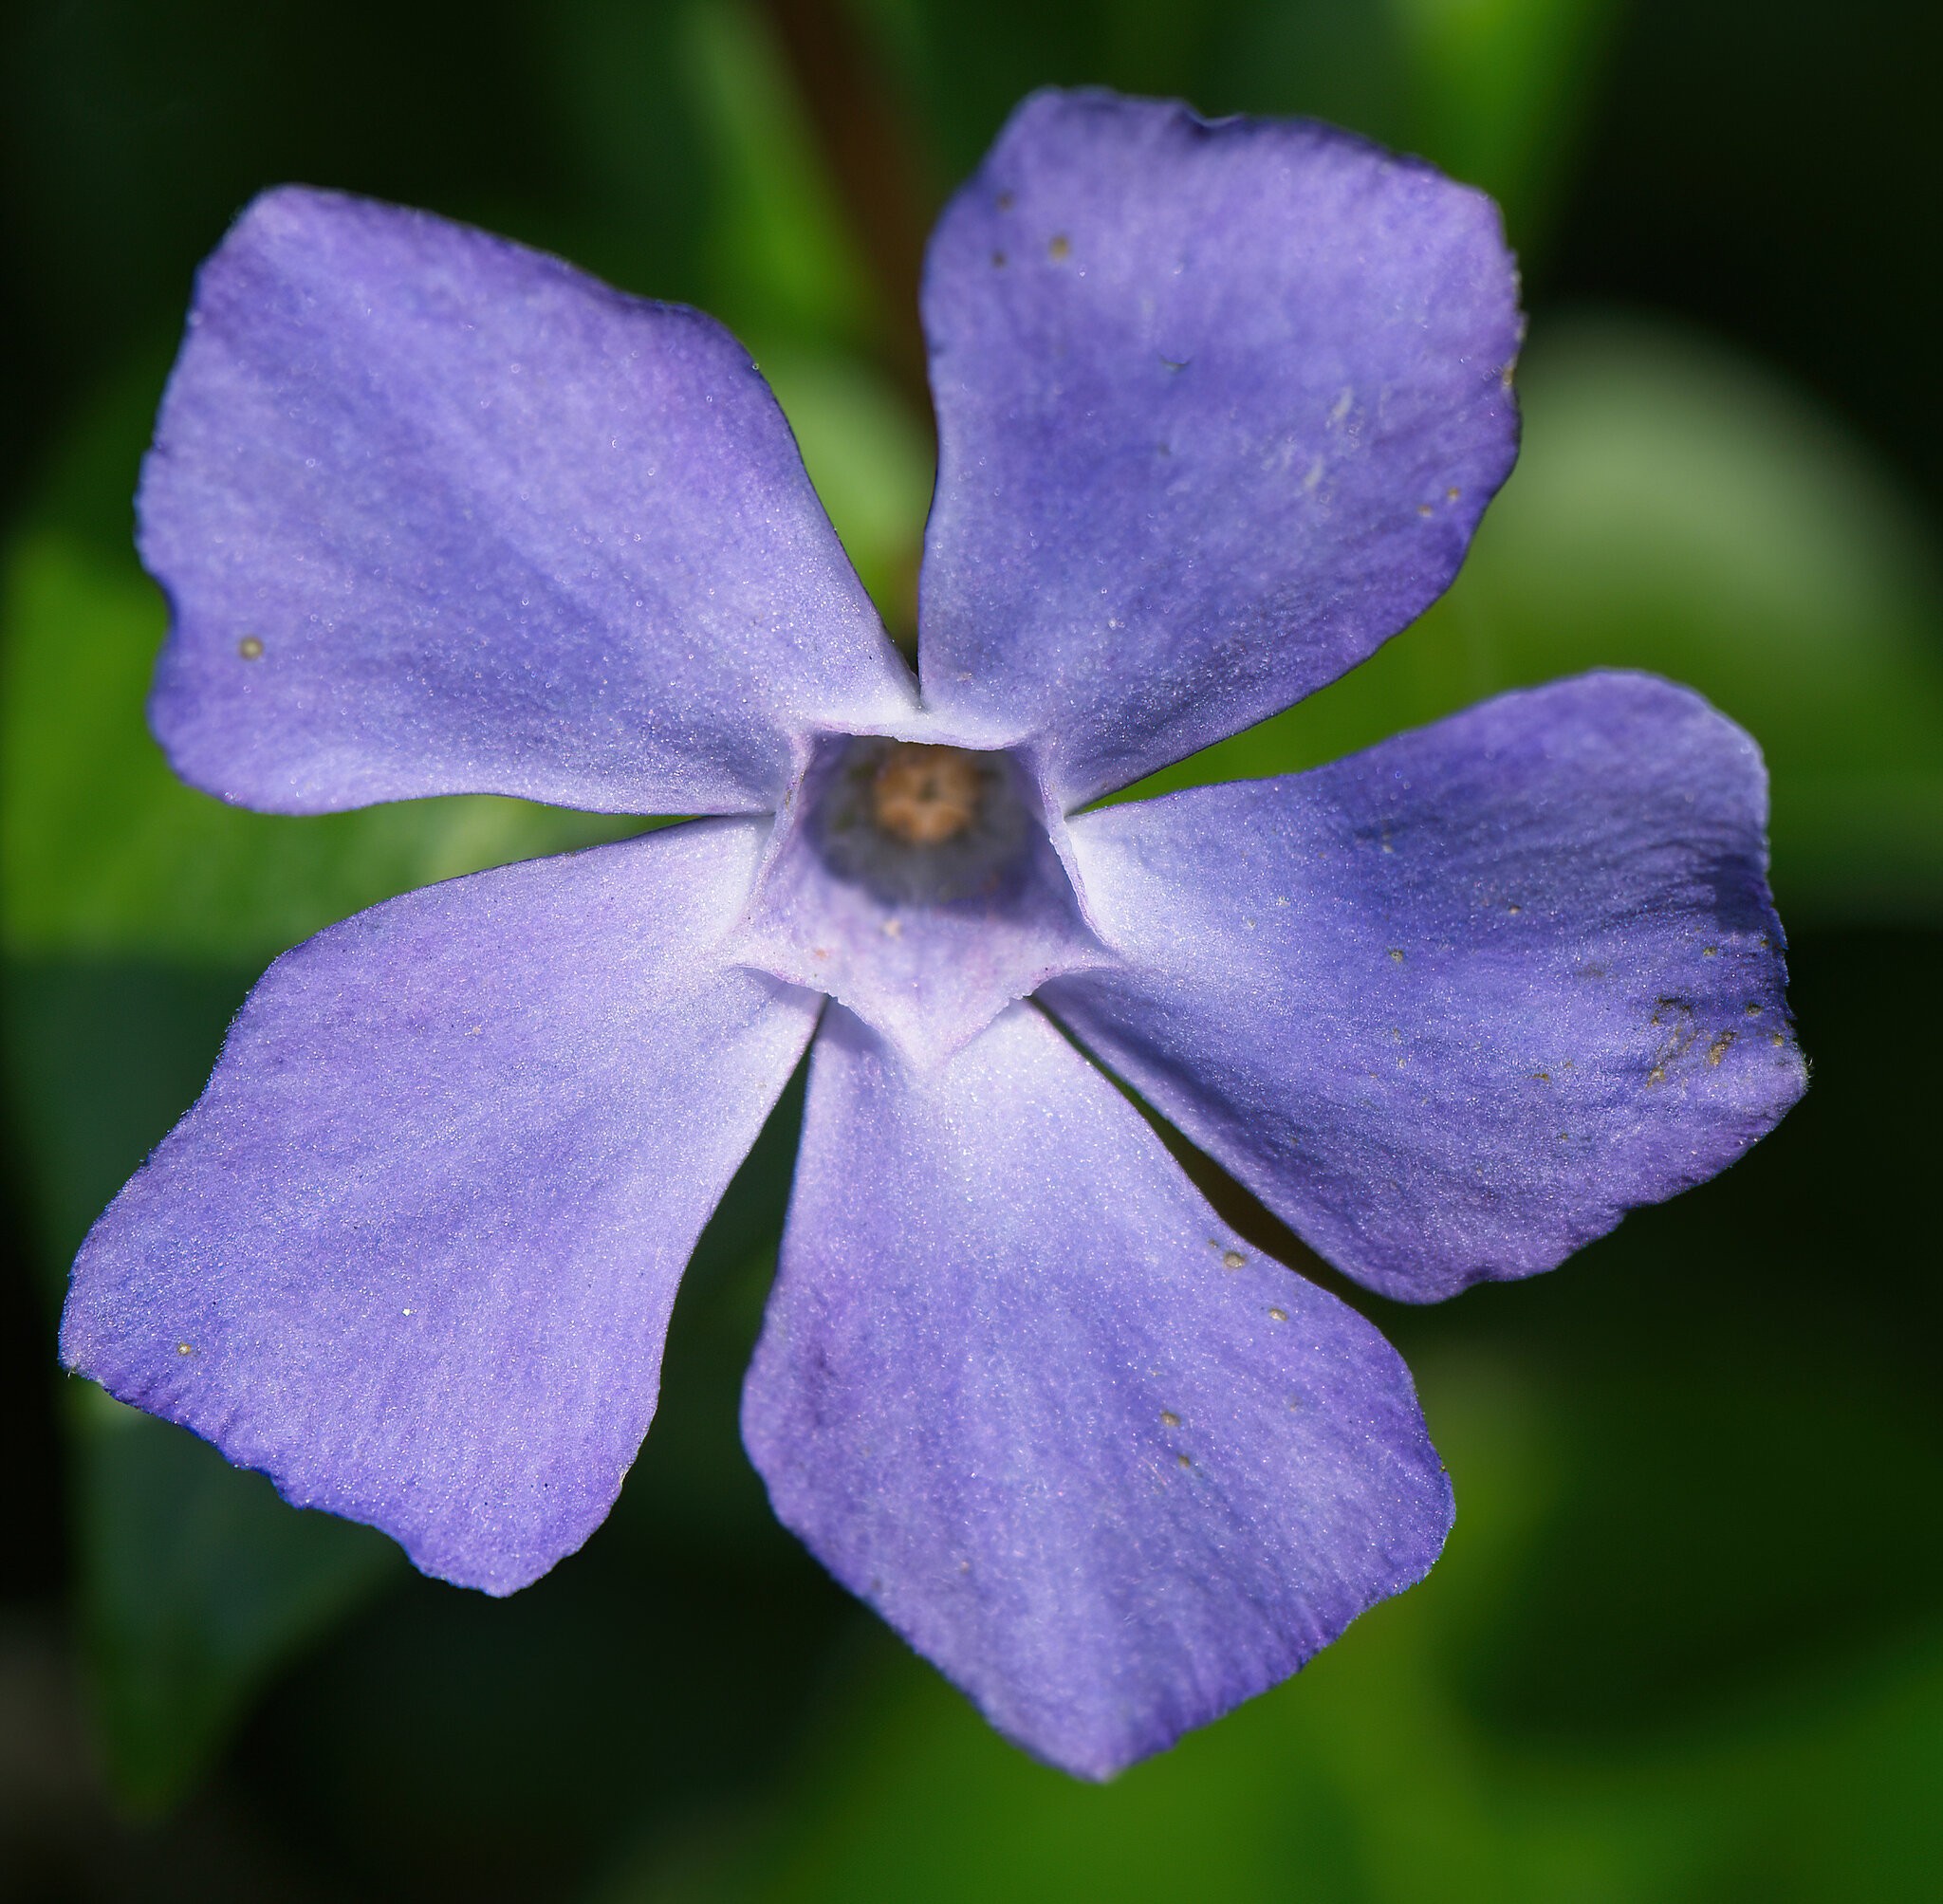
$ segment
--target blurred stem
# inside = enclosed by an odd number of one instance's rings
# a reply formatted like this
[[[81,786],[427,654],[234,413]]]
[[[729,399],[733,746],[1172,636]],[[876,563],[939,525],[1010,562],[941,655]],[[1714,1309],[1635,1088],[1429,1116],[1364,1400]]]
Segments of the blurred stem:
[[[870,270],[882,316],[885,363],[923,417],[931,416],[924,343],[918,318],[917,294],[933,197],[930,165],[873,50],[840,0],[763,0]]]

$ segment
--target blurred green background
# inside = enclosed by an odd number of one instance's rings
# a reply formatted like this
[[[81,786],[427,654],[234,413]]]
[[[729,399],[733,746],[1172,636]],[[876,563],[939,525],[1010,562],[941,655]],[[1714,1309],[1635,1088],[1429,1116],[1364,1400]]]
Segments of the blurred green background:
[[[1890,0],[41,0],[0,14],[0,946],[5,957],[4,1550],[0,1570],[0,1898],[575,1900],[604,1904],[803,1899],[1815,1900],[1943,1895],[1943,1446],[1934,1182],[1943,952],[1943,395],[1933,99],[1943,15]],[[1410,1358],[1460,1503],[1452,1546],[1427,1584],[1370,1614],[1305,1674],[1103,1790],[1077,1785],[1007,1747],[773,1526],[733,1425],[788,1183],[794,1091],[706,1236],[675,1318],[661,1415],[608,1527],[538,1586],[504,1604],[419,1580],[379,1535],[282,1507],[266,1483],[57,1373],[50,1340],[67,1260],[89,1220],[199,1089],[229,1016],[268,957],[344,912],[426,879],[598,837],[597,823],[483,799],[296,822],[230,812],[173,784],[140,724],[163,610],[131,556],[129,492],[196,263],[256,188],[292,177],[427,205],[556,250],[628,288],[697,302],[733,325],[771,375],[841,533],[894,626],[908,634],[931,457],[913,309],[921,232],[1019,96],[1046,81],[1184,95],[1204,109],[1315,112],[1427,156],[1499,196],[1527,275],[1527,453],[1451,596],[1348,681],[1161,778],[1166,784],[1309,765],[1502,688],[1611,661],[1691,680],[1758,735],[1774,773],[1774,870],[1814,1088],[1775,1137],[1723,1179],[1627,1223],[1555,1275],[1419,1311],[1361,1300]]]

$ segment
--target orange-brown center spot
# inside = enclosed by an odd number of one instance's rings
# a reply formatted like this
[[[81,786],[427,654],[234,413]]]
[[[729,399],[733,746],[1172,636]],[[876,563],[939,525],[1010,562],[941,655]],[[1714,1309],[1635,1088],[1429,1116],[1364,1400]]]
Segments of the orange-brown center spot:
[[[952,747],[905,742],[894,745],[876,767],[872,780],[872,814],[879,829],[911,845],[927,846],[941,844],[962,832],[976,816],[980,796],[980,775],[972,754]]]

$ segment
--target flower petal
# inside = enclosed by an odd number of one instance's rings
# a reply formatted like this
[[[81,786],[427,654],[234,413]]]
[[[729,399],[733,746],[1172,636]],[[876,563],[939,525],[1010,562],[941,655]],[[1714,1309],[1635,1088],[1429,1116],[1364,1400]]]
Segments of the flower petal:
[[[984,721],[995,745],[1033,740],[1068,806],[1135,778],[1287,706],[1363,658],[1442,592],[1515,454],[1516,415],[1507,378],[1521,336],[1514,272],[1491,201],[1430,169],[1314,122],[1232,120],[1210,124],[1177,104],[1046,92],[1027,101],[941,221],[929,254],[923,301],[941,436],[940,473],[922,577],[922,671],[927,703],[948,716]]]
[[[813,1059],[805,1136],[779,1276],[744,1396],[744,1436],[779,1513],[835,1574],[971,1693],[993,1724],[1034,1752],[1078,1774],[1103,1778],[1292,1673],[1374,1601],[1421,1578],[1449,1530],[1451,1496],[1400,1359],[1360,1315],[1249,1248],[1219,1223],[1132,1107],[1028,1006],[1015,1006],[949,1063],[919,1073],[841,1007],[830,1009]]]
[[[546,256],[428,214],[291,187],[256,199],[206,265],[140,489],[141,551],[176,610],[150,708],[153,724],[179,774],[221,798],[271,810],[307,813],[425,794],[483,790],[613,812],[746,811],[774,806],[791,766],[790,737],[819,723],[861,724],[910,711],[912,686],[817,502],[782,414],[741,346],[700,313],[622,296]]]
[[[206,1093],[95,1226],[79,1257],[63,1327],[63,1357],[121,1398],[201,1433],[239,1465],[265,1470],[289,1500],[375,1524],[398,1539],[423,1571],[502,1594],[527,1583],[583,1543],[607,1513],[655,1410],[661,1343],[676,1285],[697,1234],[807,1043],[820,1001],[714,958],[746,897],[763,844],[757,823],[727,820],[671,829],[581,855],[507,867],[405,896],[332,928],[277,961],[240,1014]]]
[[[1316,771],[1285,779],[1211,786],[1084,815],[1071,833],[1095,923],[1124,963],[1055,982],[1046,1002],[1087,1044],[1339,1267],[1393,1298],[1435,1301],[1477,1282],[1549,1269],[1637,1205],[1660,1200],[1722,1170],[1781,1118],[1806,1081],[1785,1003],[1784,940],[1766,887],[1766,779],[1754,742],[1692,693],[1648,676],[1606,673],[1507,696]]]

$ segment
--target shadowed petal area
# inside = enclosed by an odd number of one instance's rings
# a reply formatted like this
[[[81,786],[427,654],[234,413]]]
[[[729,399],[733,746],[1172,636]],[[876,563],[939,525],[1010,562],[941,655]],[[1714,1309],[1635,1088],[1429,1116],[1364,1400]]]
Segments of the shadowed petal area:
[[[792,767],[790,738],[817,722],[865,725],[910,710],[912,686],[817,502],[782,414],[740,344],[701,313],[622,296],[550,258],[429,214],[290,187],[256,199],[201,270],[188,333],[163,403],[139,501],[143,556],[176,611],[151,701],[151,721],[178,773],[225,800],[280,812],[314,812],[418,795],[483,790],[607,811],[720,812],[772,808]]]
[[[1055,982],[1046,999],[1076,1033],[1339,1267],[1387,1295],[1417,1302],[1549,1268],[1638,1205],[1662,1199],[1722,1170],[1779,1120],[1806,1082],[1785,1002],[1784,941],[1766,886],[1766,778],[1754,742],[1693,693],[1647,676],[1605,673],[1505,697],[1303,776],[1208,787],[1097,811],[1074,823],[1071,837],[1096,922],[1122,964]]]
[[[1292,1673],[1370,1604],[1422,1577],[1449,1530],[1451,1496],[1400,1359],[1365,1321],[1225,1229],[1128,1102],[1029,1006],[1015,1006],[948,1063],[919,1074],[846,1010],[832,1007],[813,1057],[804,1142],[778,1280],[744,1395],[744,1435],[779,1515],[835,1574],[972,1696],[992,1723],[1036,1754],[1078,1774],[1102,1779]]]
[[[1490,201],[1430,169],[1314,122],[1237,120],[1210,124],[1177,104],[1048,92],[1026,102],[940,223],[929,251],[923,303],[940,426],[940,474],[922,575],[922,669],[927,705],[1009,744],[1030,742],[1068,807],[1281,710],[1360,661],[1442,592],[1515,454],[1516,415],[1507,378],[1521,335],[1514,269]]]
[[[762,847],[755,822],[704,822],[571,857],[507,867],[409,895],[339,924],[278,960],[241,1011],[206,1093],[96,1225],[79,1257],[62,1331],[63,1357],[120,1398],[197,1431],[238,1464],[267,1470],[288,1500],[372,1523],[398,1538],[423,1571],[502,1594],[526,1584],[581,1544],[607,1513],[655,1410],[662,1340],[676,1285],[697,1234],[806,1044],[819,1000],[714,958],[746,897]]]

